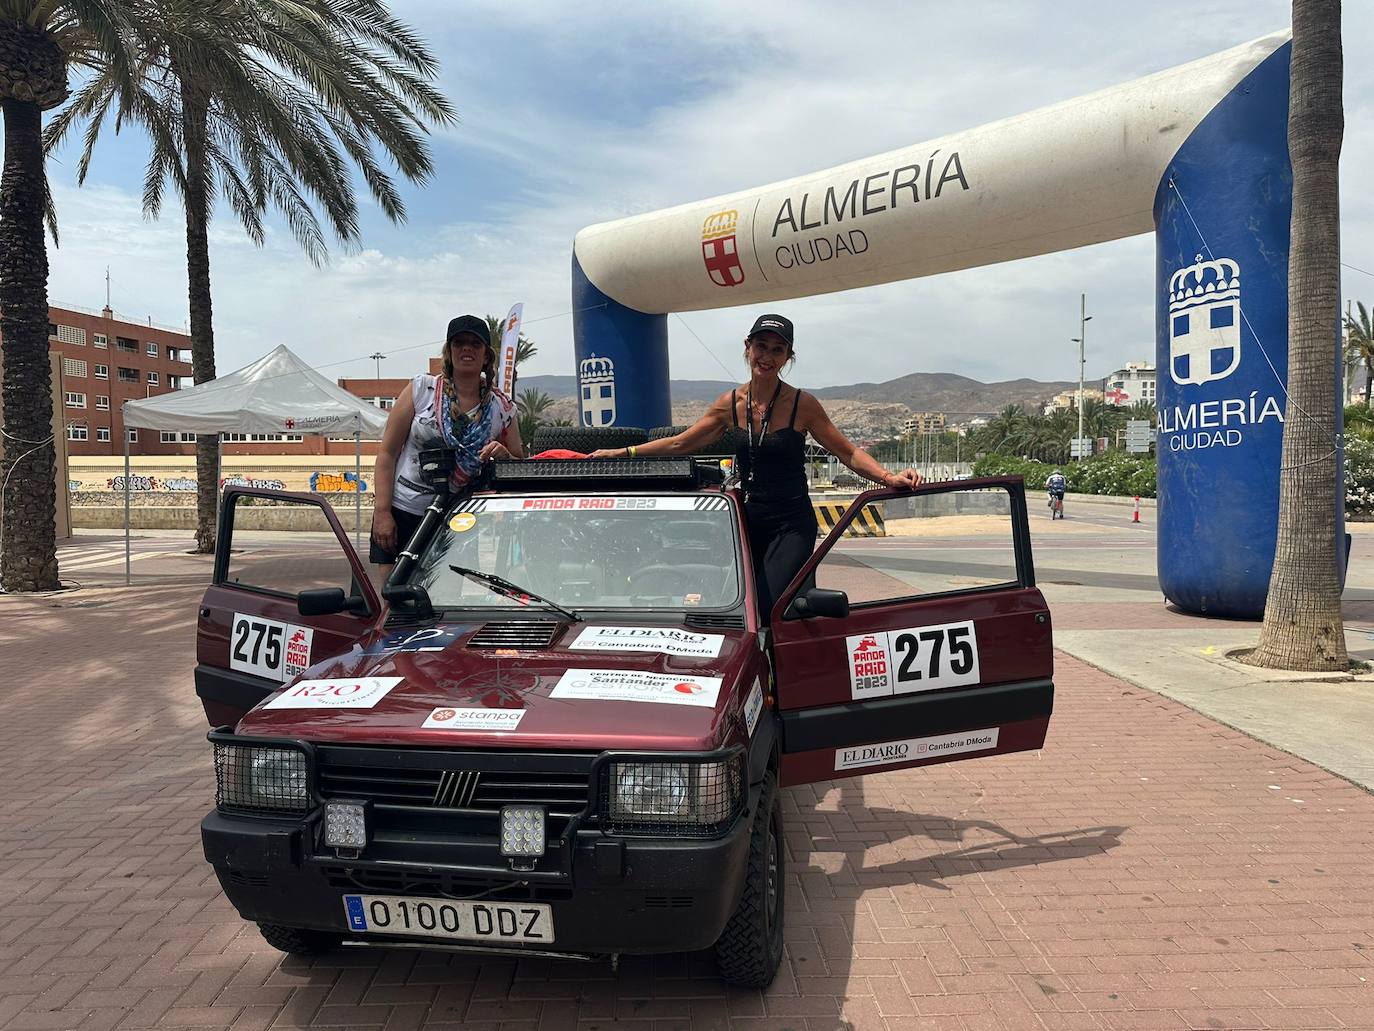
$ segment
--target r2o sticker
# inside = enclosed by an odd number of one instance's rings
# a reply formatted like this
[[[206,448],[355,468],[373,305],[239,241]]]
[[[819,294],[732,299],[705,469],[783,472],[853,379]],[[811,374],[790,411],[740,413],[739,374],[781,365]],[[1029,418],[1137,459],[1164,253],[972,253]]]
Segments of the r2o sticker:
[[[851,683],[851,697],[857,700],[926,691],[978,683],[980,678],[976,629],[973,621],[958,622],[854,635],[847,638],[847,661]]]

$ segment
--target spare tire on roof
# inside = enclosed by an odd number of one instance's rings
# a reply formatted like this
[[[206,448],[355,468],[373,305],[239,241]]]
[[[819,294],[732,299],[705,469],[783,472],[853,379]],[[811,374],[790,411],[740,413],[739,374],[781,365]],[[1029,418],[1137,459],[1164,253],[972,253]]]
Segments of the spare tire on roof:
[[[527,452],[534,455],[546,450],[563,449],[588,454],[596,450],[626,447],[645,443],[648,437],[642,428],[630,427],[546,426],[536,431]]]
[[[684,426],[662,426],[648,430],[648,440],[654,440],[675,436],[689,427]]]

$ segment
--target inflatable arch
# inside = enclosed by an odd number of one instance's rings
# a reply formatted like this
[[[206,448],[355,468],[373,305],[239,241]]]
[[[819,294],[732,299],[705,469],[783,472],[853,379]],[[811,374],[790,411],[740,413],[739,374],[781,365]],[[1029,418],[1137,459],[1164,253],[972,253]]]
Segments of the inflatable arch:
[[[1285,31],[1142,79],[1008,119],[798,178],[583,229],[575,238],[572,267],[575,344],[584,424],[650,426],[670,423],[666,313],[769,302],[954,271],[1155,231],[1159,437],[1159,579],[1167,598],[1189,611],[1245,618],[1262,615],[1276,539],[1278,476],[1287,365],[1287,276],[1292,181],[1286,142],[1290,33]]]

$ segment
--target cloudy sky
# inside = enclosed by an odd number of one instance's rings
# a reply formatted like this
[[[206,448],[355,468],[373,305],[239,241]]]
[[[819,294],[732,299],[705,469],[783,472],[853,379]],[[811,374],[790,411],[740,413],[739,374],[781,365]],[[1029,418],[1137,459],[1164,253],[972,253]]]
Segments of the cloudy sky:
[[[587,224],[778,180],[971,127],[1205,56],[1288,25],[1289,5],[1279,0],[1167,0],[1131,5],[1069,0],[979,0],[972,4],[711,0],[569,7],[551,0],[393,0],[393,8],[431,40],[461,122],[433,136],[437,175],[430,187],[405,189],[410,220],[398,227],[369,207],[361,248],[334,248],[328,266],[314,269],[280,227],[257,249],[228,217],[217,218],[211,234],[219,370],[231,371],[282,342],[334,376],[373,375],[372,351],[387,352],[383,375],[411,375],[437,347],[447,318],[463,311],[500,313],[524,300],[528,333],[541,349],[527,373],[573,373],[569,266],[573,235]],[[915,371],[955,372],[981,379],[1074,379],[1079,292],[1087,292],[1090,314],[1088,377],[1153,353],[1153,244],[1146,236],[1021,262],[778,304],[802,326],[794,380],[810,387],[888,378]],[[115,308],[123,317],[181,327],[186,321],[184,230],[174,206],[156,223],[140,215],[143,141],[129,134],[102,145],[86,185],[75,185],[75,151],[61,152],[51,169],[63,244],[50,254],[52,303],[99,309],[109,267]],[[1343,296],[1374,303],[1374,200],[1367,188],[1374,161],[1374,67],[1364,58],[1374,34],[1374,3],[1345,4],[1346,132],[1343,162],[1343,261]],[[673,377],[721,379],[743,374],[738,342],[754,313],[750,309],[695,312],[669,322]]]

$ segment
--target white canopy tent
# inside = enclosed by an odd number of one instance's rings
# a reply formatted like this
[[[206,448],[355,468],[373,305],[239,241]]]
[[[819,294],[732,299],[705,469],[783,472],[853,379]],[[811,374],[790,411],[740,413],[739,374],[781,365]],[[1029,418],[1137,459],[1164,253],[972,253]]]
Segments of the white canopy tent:
[[[124,402],[125,516],[126,585],[130,579],[130,461],[128,427],[170,432],[276,434],[286,433],[353,437],[355,441],[355,472],[358,488],[355,499],[355,539],[361,532],[361,441],[380,439],[387,421],[387,413],[347,392],[300,359],[283,344],[259,360],[232,373],[195,386],[154,397]]]

